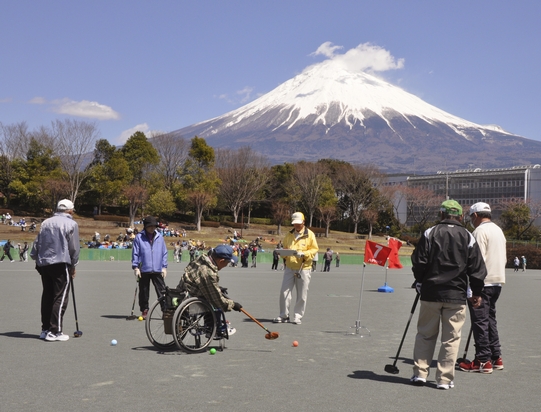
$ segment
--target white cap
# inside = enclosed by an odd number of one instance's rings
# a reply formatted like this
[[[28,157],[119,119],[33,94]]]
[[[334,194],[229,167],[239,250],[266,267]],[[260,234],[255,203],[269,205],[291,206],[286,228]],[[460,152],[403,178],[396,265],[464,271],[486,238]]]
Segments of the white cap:
[[[62,199],[64,200],[60,200],[57,205],[57,210],[59,211],[74,210],[74,206],[73,202],[68,199]]]
[[[304,221],[304,215],[300,212],[296,212],[292,214],[292,224],[302,224]]]
[[[491,209],[489,205],[487,203],[481,202],[477,202],[479,203],[476,203],[470,207],[469,213],[470,217],[473,213],[486,212],[491,213]]]

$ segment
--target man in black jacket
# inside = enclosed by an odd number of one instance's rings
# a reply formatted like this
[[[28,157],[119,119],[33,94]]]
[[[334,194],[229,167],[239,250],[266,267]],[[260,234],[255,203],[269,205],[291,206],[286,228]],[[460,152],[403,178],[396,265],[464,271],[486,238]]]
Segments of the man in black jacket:
[[[429,369],[434,353],[441,322],[441,345],[438,357],[436,377],[437,389],[453,389],[454,370],[459,348],[462,327],[466,317],[466,309],[467,289],[469,284],[472,291],[471,303],[475,307],[480,305],[481,293],[487,273],[483,258],[474,237],[462,224],[462,208],[455,200],[445,200],[440,207],[441,221],[424,232],[412,255],[412,268],[421,302],[414,351],[414,376],[410,379],[414,385],[421,386],[425,384],[429,373]]]

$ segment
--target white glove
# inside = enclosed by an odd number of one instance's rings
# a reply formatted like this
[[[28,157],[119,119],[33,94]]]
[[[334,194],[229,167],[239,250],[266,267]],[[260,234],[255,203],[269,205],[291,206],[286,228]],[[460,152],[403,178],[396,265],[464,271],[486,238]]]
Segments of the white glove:
[[[418,282],[415,284],[415,288],[418,294],[421,294],[421,289],[422,283]]]
[[[141,273],[139,268],[137,267],[135,268],[134,269],[134,275],[136,278],[137,279],[141,278]]]
[[[296,251],[295,254],[295,256],[302,258],[304,257],[304,253],[302,252]]]
[[[162,278],[165,278],[167,275],[167,268],[162,268],[162,273],[161,271],[162,275]]]

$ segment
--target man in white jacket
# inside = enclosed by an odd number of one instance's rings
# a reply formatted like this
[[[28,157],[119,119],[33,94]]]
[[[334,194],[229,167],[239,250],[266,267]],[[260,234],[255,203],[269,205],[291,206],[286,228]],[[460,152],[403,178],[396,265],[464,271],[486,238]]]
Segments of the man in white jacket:
[[[476,351],[475,359],[471,362],[462,362],[459,366],[462,371],[490,374],[495,369],[500,370],[504,368],[501,356],[501,348],[497,326],[496,315],[496,303],[500,295],[505,280],[506,250],[506,240],[501,228],[491,221],[491,208],[487,203],[479,202],[471,206],[469,213],[471,223],[475,229],[473,233],[483,256],[488,273],[484,281],[484,288],[482,294],[482,304],[475,309],[470,303],[470,314]]]

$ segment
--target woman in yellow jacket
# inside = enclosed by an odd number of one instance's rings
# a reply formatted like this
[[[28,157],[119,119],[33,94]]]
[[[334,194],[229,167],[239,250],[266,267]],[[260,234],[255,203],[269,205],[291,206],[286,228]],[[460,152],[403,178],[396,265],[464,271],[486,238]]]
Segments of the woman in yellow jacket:
[[[284,237],[283,244],[284,249],[290,249],[295,251],[294,255],[289,256],[285,256],[285,269],[281,289],[279,302],[280,306],[280,315],[272,320],[275,323],[285,323],[290,322],[290,305],[292,297],[292,291],[295,286],[297,294],[294,310],[294,315],[291,320],[292,323],[299,325],[304,314],[305,310],[311,274],[312,261],[318,251],[318,245],[314,233],[305,226],[305,222],[304,215],[300,212],[295,212],[292,216],[292,225],[295,227]]]

